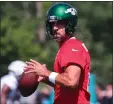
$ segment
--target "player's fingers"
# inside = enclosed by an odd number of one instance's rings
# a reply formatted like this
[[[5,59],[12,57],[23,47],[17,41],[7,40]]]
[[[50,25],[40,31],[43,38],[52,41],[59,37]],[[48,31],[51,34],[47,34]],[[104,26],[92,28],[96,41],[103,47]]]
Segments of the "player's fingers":
[[[35,73],[35,70],[29,70],[31,71],[26,71],[25,74],[31,73]]]
[[[45,67],[46,67],[46,64],[41,65]]]
[[[25,71],[26,71],[29,69],[27,68],[22,69]]]
[[[26,68],[33,68],[34,70],[35,67],[31,65],[23,67]]]
[[[30,59],[30,61],[36,64],[41,65],[40,63],[32,59]]]
[[[24,68],[25,69],[23,69],[25,73],[27,70],[34,70],[30,68]]]
[[[38,62],[32,59],[30,59],[30,61],[36,64]]]
[[[40,77],[36,80],[39,82],[44,78],[42,77]]]
[[[34,66],[34,63],[32,62],[26,62],[27,65],[31,65]]]
[[[24,66],[24,71],[29,70],[27,69],[31,69],[34,70],[34,66],[26,66],[25,68]]]

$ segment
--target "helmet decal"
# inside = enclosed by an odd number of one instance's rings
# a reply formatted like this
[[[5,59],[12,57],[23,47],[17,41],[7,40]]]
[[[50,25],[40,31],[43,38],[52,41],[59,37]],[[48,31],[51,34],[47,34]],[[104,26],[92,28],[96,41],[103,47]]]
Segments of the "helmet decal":
[[[77,13],[75,9],[74,8],[70,8],[66,10],[65,13],[72,13],[70,14],[75,15]]]
[[[57,21],[57,17],[55,16],[50,16],[49,18],[49,22],[53,22]]]

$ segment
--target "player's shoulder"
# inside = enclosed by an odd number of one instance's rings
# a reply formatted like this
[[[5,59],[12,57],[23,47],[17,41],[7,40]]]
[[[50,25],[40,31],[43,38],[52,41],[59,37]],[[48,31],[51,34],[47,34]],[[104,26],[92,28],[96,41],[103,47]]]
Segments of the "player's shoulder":
[[[4,75],[1,79],[1,81],[7,81],[16,80],[16,77],[12,74],[6,74],[8,75]]]
[[[82,46],[83,42],[74,37],[71,37],[67,42],[66,46],[64,47],[73,47],[80,48]]]
[[[62,53],[70,51],[73,49],[79,50],[80,52],[81,48],[80,44],[82,44],[82,42],[78,40],[74,37],[71,37],[70,39],[66,41],[60,49],[61,54]]]
[[[65,44],[62,49],[63,51],[67,51],[74,48],[74,49],[78,50],[82,52],[82,51],[87,52],[88,52],[88,50],[86,46],[82,41],[77,39],[78,38],[73,37],[69,39]]]
[[[8,75],[5,75],[1,77],[1,81],[2,81],[9,78],[10,77],[9,73]]]

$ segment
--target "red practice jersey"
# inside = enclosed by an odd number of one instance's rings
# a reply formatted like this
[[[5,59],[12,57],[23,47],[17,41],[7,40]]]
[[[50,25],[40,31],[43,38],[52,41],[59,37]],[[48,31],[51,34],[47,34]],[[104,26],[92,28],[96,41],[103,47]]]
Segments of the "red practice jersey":
[[[89,81],[90,64],[90,56],[88,51],[84,44],[85,43],[83,43],[75,38],[76,37],[73,37],[71,38],[62,44],[56,56],[56,58],[54,64],[54,71],[61,74],[62,73],[66,70],[63,69],[63,67],[65,67],[71,64],[77,64],[81,69],[81,74],[78,87],[75,89],[73,89],[61,86],[57,84],[56,84],[54,88],[55,92],[55,96],[54,100],[55,98],[54,104],[89,104],[90,102],[90,95],[88,91],[87,92]]]

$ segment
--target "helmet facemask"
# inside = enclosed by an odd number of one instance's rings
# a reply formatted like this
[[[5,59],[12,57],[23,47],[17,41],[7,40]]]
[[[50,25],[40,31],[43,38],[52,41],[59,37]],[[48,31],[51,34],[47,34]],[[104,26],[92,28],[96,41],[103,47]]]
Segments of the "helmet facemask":
[[[64,20],[68,23],[65,24],[67,24],[65,28],[65,32],[70,35],[71,35],[76,31],[76,27],[75,27],[77,23],[77,21],[73,22],[73,20]],[[54,33],[53,35],[52,24],[52,22],[50,22],[46,20],[46,31],[49,36],[50,34],[50,37],[53,37]]]

